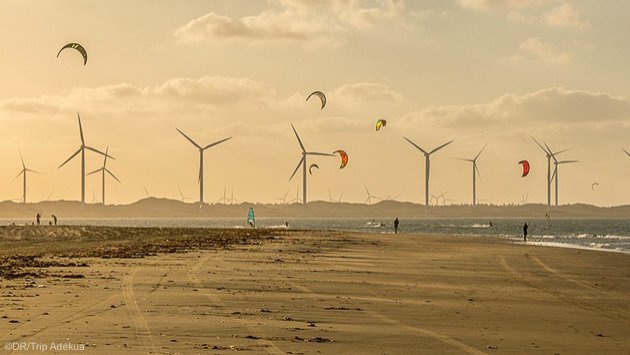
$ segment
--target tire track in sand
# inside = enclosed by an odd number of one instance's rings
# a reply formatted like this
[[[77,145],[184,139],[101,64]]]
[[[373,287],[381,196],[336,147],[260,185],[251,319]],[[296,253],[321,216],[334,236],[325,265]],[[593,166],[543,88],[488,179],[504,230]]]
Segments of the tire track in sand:
[[[500,254],[499,261],[504,270],[515,278],[519,282],[525,285],[556,297],[567,303],[587,311],[592,312],[610,319],[617,320],[622,317],[619,310],[614,310],[583,300],[577,299],[545,286],[534,278],[529,276],[525,273],[517,271],[509,265],[504,257]]]
[[[56,319],[52,320],[47,324],[29,334],[13,340],[22,342],[44,332],[86,317],[92,314],[83,314],[86,312],[102,304],[111,304],[111,300],[119,296],[117,293],[92,304],[66,316],[60,319]],[[26,322],[11,330],[14,331],[27,324]],[[8,333],[0,337],[0,340],[4,340],[8,334]],[[107,308],[96,313],[100,313],[110,309],[108,306]],[[50,309],[50,310],[60,308],[59,306]],[[41,314],[34,318],[41,318]],[[29,326],[34,322],[28,322]],[[12,350],[9,354],[13,353]]]
[[[125,275],[122,281],[122,294],[126,307],[135,327],[135,335],[140,338],[145,348],[148,352],[155,352],[155,345],[152,334],[147,322],[140,309],[137,303],[133,288],[133,278],[137,272],[138,272],[143,268],[137,268],[130,273]]]
[[[207,255],[199,260],[192,268],[188,270],[188,278],[197,288],[202,294],[209,298],[214,305],[222,308],[229,313],[233,313],[233,310],[228,307],[220,298],[219,296],[208,291],[207,287],[203,287],[196,275],[200,269],[213,255]],[[268,353],[281,354],[285,354],[285,352],[278,348],[274,342],[270,340],[259,337],[255,340],[265,345]],[[229,318],[235,321],[246,327],[252,335],[256,333],[246,320],[238,318]]]
[[[455,339],[428,329],[410,325],[398,320],[385,316],[385,315],[369,309],[351,300],[346,300],[355,307],[361,309],[372,317],[380,320],[388,324],[394,325],[406,330],[409,332],[433,338],[456,348],[466,353],[473,354],[487,354],[484,352],[476,349]],[[289,281],[288,283],[292,285],[295,289],[299,289],[313,297],[320,297],[320,294],[317,293],[304,286]]]

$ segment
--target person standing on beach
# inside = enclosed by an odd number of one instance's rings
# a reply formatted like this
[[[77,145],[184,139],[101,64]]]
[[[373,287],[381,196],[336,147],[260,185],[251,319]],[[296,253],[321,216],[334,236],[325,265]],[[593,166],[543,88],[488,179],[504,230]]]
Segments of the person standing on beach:
[[[523,227],[524,240],[526,243],[527,239],[528,229],[528,225],[526,222]]]
[[[57,219],[56,214],[55,216],[54,214],[50,216],[53,218],[54,224],[56,227],[57,223]]]
[[[399,221],[397,217],[396,217],[394,221],[394,226],[395,234],[397,234],[398,227],[399,225]]]
[[[40,222],[41,214],[39,211],[36,215],[36,224],[39,225],[40,225]]]

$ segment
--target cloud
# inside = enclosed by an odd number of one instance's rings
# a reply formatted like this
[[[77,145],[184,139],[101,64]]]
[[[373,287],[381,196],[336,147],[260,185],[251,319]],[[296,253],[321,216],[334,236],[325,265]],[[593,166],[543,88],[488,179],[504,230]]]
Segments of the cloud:
[[[519,50],[521,54],[518,54],[509,58],[513,61],[518,62],[528,59],[531,59],[550,64],[568,64],[571,60],[571,55],[567,52],[561,50],[552,44],[544,41],[537,37],[531,37],[521,42],[519,46]]]
[[[458,2],[461,7],[477,10],[508,9],[523,9],[539,7],[555,2],[557,0],[459,0]]]
[[[350,106],[367,103],[397,103],[403,101],[402,95],[394,90],[385,85],[376,83],[355,83],[353,84],[345,84],[334,90],[331,94],[345,104]]]
[[[201,109],[216,109],[230,107],[250,108],[255,107],[265,107],[271,105],[277,96],[275,89],[269,85],[246,78],[212,77],[194,78],[173,78],[158,86],[138,87],[125,83],[110,85],[94,88],[77,88],[63,94],[26,98],[15,98],[0,100],[0,112],[16,112],[35,115],[48,114],[59,114],[79,111],[89,113],[105,115],[115,115],[125,112],[131,112],[144,116],[155,114],[175,113],[181,114],[195,112]]]
[[[576,10],[570,5],[570,4],[566,3],[562,5],[555,8],[544,14],[544,17],[548,25],[556,27],[566,27],[581,28],[590,26],[589,21],[582,18],[580,13]]]
[[[503,133],[507,130],[524,130],[543,127],[576,125],[595,126],[608,122],[621,122],[630,118],[630,99],[611,96],[607,94],[557,88],[549,88],[522,95],[510,94],[504,95],[486,104],[430,107],[422,111],[412,113],[403,117],[404,124],[410,126],[429,126],[434,127],[470,129],[478,131],[490,130]]]
[[[339,44],[341,34],[351,29],[366,29],[379,24],[394,21],[404,13],[405,5],[404,0],[380,0],[367,5],[357,0],[276,0],[271,3],[278,5],[278,9],[265,10],[258,14],[239,18],[235,18],[211,12],[190,21],[176,30],[175,35],[178,41],[186,43],[193,42],[239,39],[261,42],[272,41],[300,42],[321,46],[334,46]]]

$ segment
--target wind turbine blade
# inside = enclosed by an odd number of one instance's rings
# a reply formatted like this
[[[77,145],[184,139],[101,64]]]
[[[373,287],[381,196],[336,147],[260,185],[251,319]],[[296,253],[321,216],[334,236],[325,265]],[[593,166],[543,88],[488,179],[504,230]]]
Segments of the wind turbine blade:
[[[78,117],[78,121],[80,132],[80,136],[82,144],[83,145],[85,144],[84,139],[83,131],[82,130],[82,126],[80,118],[80,114],[78,113],[77,112]]]
[[[304,153],[305,151],[306,153],[306,150],[298,134],[293,125],[292,123],[291,126],[296,136],[300,146]]]
[[[547,149],[547,150],[551,156],[555,163],[556,162],[557,164],[557,158],[556,160],[555,155],[552,151],[550,147],[544,142],[543,143]]]
[[[210,144],[204,147],[203,150],[207,149],[211,147],[219,144],[231,139],[233,137],[229,137],[224,139],[223,139],[216,142]]]
[[[121,183],[121,181],[112,173],[107,169],[104,168],[105,171],[113,178],[118,182]]]
[[[326,156],[334,156],[336,155],[328,153],[314,152],[306,152],[305,154],[309,155]]]
[[[479,171],[478,167],[475,163],[474,166],[476,172],[480,179],[481,181],[481,175]]]
[[[480,156],[487,146],[487,144],[486,144],[475,157],[473,160],[476,161],[479,156]]]
[[[463,161],[472,162],[476,161],[472,159],[459,158],[455,158],[455,159]]]
[[[94,174],[99,172],[103,170],[103,168],[99,168],[99,169],[93,171],[86,174],[86,176]]]
[[[180,130],[177,128],[175,129],[181,134],[190,142],[195,146],[200,149],[202,149],[202,147],[200,146],[194,141],[184,133]]]
[[[289,180],[290,182],[298,170],[300,166],[303,162],[305,158],[304,155],[300,160],[294,171],[291,176]]]
[[[22,172],[21,170],[19,174],[18,172],[18,176],[17,174],[14,179],[11,180],[11,184],[12,183],[25,172],[24,171],[23,169]]]
[[[24,168],[25,171],[34,173],[42,175],[44,174],[42,173],[41,172],[26,168],[25,170]]]
[[[629,152],[624,148],[621,149],[630,157],[630,152]]]
[[[407,138],[406,137],[402,137],[406,140],[412,145],[419,150],[425,154],[429,154],[428,153],[416,144]]]
[[[572,147],[570,148],[569,148],[553,153],[553,155],[557,155],[567,151],[573,149]]]
[[[341,200],[343,196],[343,191],[340,195],[339,200],[338,198],[338,202],[341,202]]]
[[[580,161],[577,160],[570,160],[566,161],[561,161],[557,163],[559,164],[563,164],[576,163]]]
[[[554,181],[555,178],[557,173],[557,163],[554,169],[554,171],[551,177],[550,182],[553,181]]]
[[[531,137],[534,141],[547,155],[551,155],[551,151],[549,149],[549,151],[544,148],[533,136]]]
[[[364,185],[365,189],[366,192],[369,197],[370,195],[369,191],[366,185]]]
[[[104,158],[103,167],[104,169],[106,166],[106,164],[108,156],[108,147],[106,147],[106,150]]]
[[[429,154],[432,154],[441,149],[452,143],[455,140],[452,140],[432,150]]]
[[[110,158],[115,160],[115,158],[114,157],[103,152],[95,148],[88,146],[84,146],[84,148],[94,152]]]
[[[23,169],[26,169],[24,161],[20,150],[19,152],[20,156],[22,165],[23,165]]]
[[[83,148],[80,148],[65,161],[58,167],[58,169],[62,167],[63,166],[77,155],[80,153]]]

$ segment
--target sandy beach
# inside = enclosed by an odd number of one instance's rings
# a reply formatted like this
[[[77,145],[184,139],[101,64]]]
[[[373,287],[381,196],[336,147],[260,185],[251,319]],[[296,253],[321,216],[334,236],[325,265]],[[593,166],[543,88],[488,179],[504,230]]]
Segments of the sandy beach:
[[[33,347],[44,346],[48,352],[141,353],[305,353],[372,353],[376,354],[437,353],[630,353],[630,256],[626,254],[520,245],[506,240],[480,237],[448,237],[308,231],[103,228],[99,227],[1,227],[0,232],[1,291],[0,336],[5,353],[42,353]],[[51,348],[51,344],[66,346],[65,351]]]

